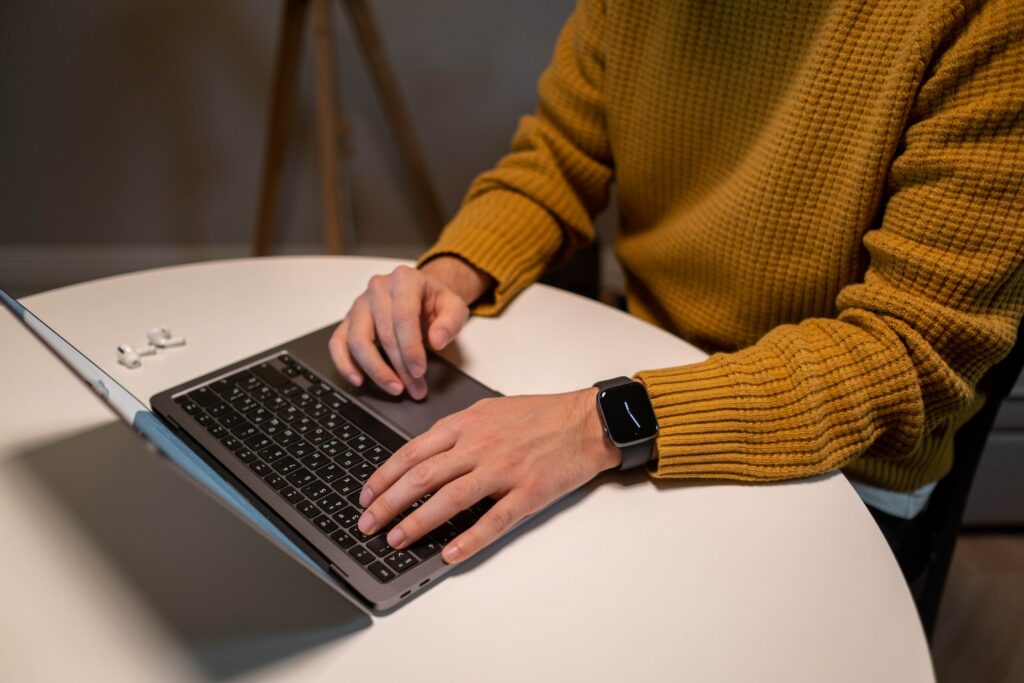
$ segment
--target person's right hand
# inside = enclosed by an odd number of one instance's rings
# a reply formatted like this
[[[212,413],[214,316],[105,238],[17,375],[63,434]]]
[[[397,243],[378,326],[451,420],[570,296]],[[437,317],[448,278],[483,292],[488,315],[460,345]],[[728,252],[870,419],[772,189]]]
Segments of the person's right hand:
[[[443,256],[430,261],[419,270],[401,265],[389,274],[372,276],[365,292],[354,301],[347,315],[331,337],[329,347],[334,363],[347,380],[357,386],[363,385],[364,374],[390,394],[397,396],[405,389],[413,399],[421,399],[428,393],[424,378],[427,362],[423,334],[433,349],[441,350],[459,333],[469,316],[469,304],[479,298],[494,283],[488,276],[459,258]],[[387,358],[386,363],[374,341],[379,342]]]

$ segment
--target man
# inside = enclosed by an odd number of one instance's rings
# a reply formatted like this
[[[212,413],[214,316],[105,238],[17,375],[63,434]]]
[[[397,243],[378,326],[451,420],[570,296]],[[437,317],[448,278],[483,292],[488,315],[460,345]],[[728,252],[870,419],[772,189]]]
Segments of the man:
[[[424,396],[425,343],[438,350],[455,338],[470,314],[495,315],[519,292],[594,236],[591,218],[605,206],[613,180],[621,213],[617,253],[626,273],[628,310],[714,353],[705,363],[638,372],[661,429],[643,457],[653,477],[771,481],[842,469],[877,509],[908,520],[920,512],[934,484],[951,468],[953,434],[984,402],[976,383],[1012,347],[1024,302],[1024,4],[1018,0],[879,2],[636,2],[583,0],[569,20],[539,86],[539,111],[522,119],[509,155],[474,181],[463,206],[419,265],[373,278],[330,341],[338,369],[357,385],[368,378],[395,395]],[[443,550],[446,562],[466,560],[522,518],[621,462],[625,451],[606,438],[592,387],[561,395],[508,397],[486,401],[445,420],[401,449],[365,483],[360,529],[372,533],[428,491],[438,492],[388,533],[388,543],[399,549],[485,496],[498,500],[482,519]]]

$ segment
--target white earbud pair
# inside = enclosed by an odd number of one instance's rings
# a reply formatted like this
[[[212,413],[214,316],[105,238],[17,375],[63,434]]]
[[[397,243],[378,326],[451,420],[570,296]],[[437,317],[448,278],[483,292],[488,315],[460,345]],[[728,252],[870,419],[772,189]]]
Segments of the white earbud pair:
[[[172,336],[169,330],[163,327],[151,328],[147,334],[148,344],[141,348],[134,348],[128,345],[119,345],[116,350],[117,359],[119,363],[130,369],[138,368],[141,364],[141,357],[155,354],[158,348],[166,348],[186,345],[185,338]]]

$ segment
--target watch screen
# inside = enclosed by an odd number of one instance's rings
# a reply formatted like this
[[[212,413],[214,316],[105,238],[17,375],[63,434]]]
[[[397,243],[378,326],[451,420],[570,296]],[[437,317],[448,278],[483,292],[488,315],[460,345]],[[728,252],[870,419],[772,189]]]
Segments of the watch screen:
[[[657,433],[657,422],[645,388],[639,382],[632,382],[628,384],[603,390],[599,394],[600,405],[611,440],[617,444],[625,444],[652,437]]]

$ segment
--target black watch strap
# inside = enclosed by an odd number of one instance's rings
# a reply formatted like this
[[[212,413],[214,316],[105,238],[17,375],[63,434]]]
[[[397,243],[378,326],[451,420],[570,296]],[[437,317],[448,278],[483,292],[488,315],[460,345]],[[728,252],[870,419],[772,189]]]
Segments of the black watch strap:
[[[655,441],[655,437],[645,441],[625,446],[618,446],[622,455],[622,463],[618,469],[622,471],[645,465],[651,460]],[[636,381],[624,376],[597,382],[593,385],[600,391]],[[606,433],[606,438],[611,438]]]

